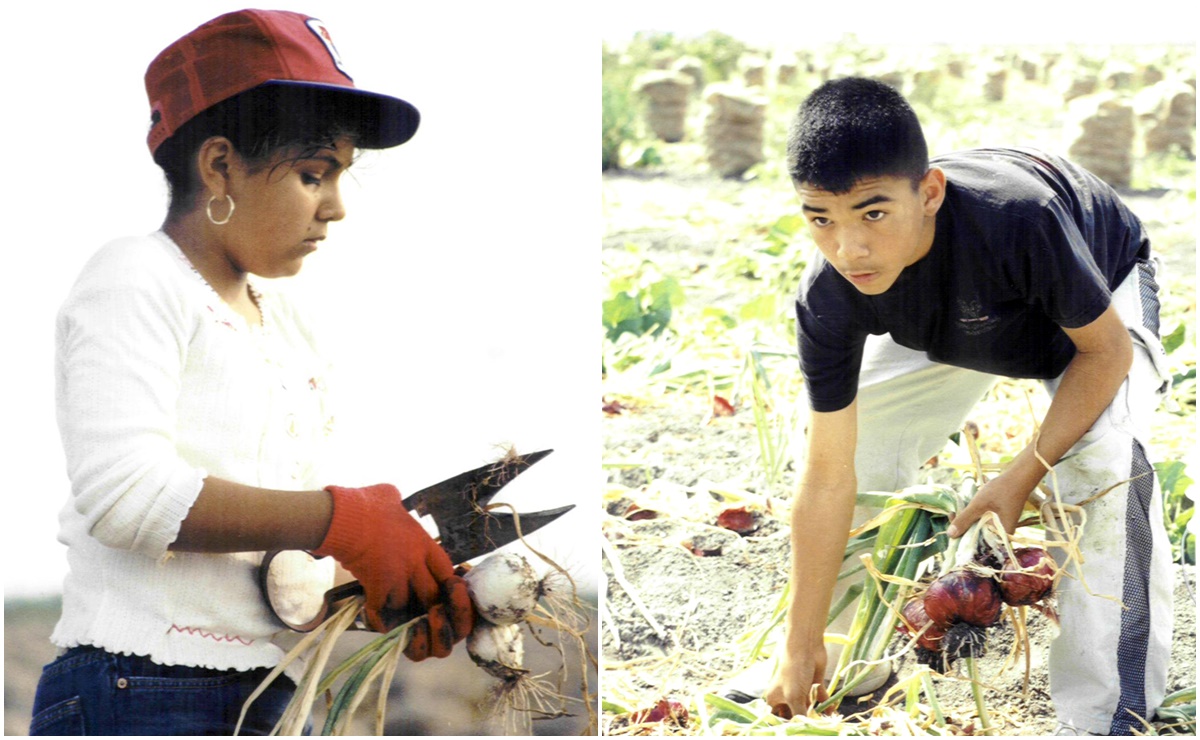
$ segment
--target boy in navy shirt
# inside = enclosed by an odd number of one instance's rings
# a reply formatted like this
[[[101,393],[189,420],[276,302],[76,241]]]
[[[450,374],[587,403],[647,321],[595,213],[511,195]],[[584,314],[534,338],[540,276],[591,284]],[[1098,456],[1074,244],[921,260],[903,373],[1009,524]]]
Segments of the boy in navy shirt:
[[[1064,734],[1128,734],[1153,712],[1165,694],[1172,617],[1170,551],[1162,521],[1160,496],[1146,452],[1150,417],[1169,387],[1159,338],[1156,265],[1140,222],[1100,179],[1060,158],[1028,149],[980,149],[929,159],[916,113],[894,89],[872,80],[852,78],[829,82],[813,92],[799,109],[788,144],[789,169],[819,255],[807,267],[796,301],[798,347],[810,405],[800,484],[793,503],[791,589],[785,647],[764,697],[779,714],[806,712],[812,691],[824,697],[826,620],[859,490],[897,490],[913,482],[921,463],[937,453],[998,376],[1042,379],[1053,398],[1036,439],[985,485],[950,525],[955,538],[986,511],[994,511],[1011,532],[1026,501],[1053,464],[1059,495],[1071,505],[1118,485],[1085,508],[1083,579],[1061,578],[1058,594],[1062,631],[1050,650],[1051,695]]]

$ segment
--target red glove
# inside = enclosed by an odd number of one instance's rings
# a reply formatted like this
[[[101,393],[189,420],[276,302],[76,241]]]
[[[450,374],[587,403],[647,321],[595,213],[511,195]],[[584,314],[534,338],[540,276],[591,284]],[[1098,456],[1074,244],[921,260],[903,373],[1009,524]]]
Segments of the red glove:
[[[473,630],[475,613],[464,579],[456,575],[443,582],[443,602],[430,607],[426,617],[414,624],[409,643],[404,652],[410,660],[419,661],[431,656],[439,658],[447,657],[455,643],[463,639]]]
[[[324,540],[313,555],[333,557],[362,583],[366,597],[365,611],[368,624],[374,631],[385,632],[396,626],[401,615],[427,613],[428,617],[415,624],[413,640],[406,654],[414,660],[448,655],[454,643],[466,638],[473,626],[474,613],[464,582],[457,576],[448,556],[403,506],[398,489],[386,483],[362,488],[326,487],[333,497],[333,516]]]

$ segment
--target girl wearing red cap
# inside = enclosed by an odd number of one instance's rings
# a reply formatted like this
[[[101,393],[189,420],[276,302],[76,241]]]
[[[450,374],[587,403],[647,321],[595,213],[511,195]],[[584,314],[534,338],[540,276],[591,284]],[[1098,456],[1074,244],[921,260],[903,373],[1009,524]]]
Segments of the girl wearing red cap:
[[[473,615],[465,589],[445,553],[403,508],[395,487],[345,488],[327,485],[319,466],[332,418],[327,406],[324,364],[304,315],[283,294],[255,284],[254,277],[292,276],[344,215],[338,184],[359,148],[388,148],[408,141],[418,127],[418,111],[404,100],[355,89],[323,24],[299,13],[248,10],[223,15],[175,42],[152,61],[145,78],[151,106],[150,151],[166,175],[171,195],[166,221],[159,232],[109,242],[87,264],[62,307],[57,322],[56,389],[58,417],[73,492],[60,514],[60,540],[68,546],[69,573],[64,584],[63,614],[51,637],[61,655],[43,670],[30,734],[204,734],[232,732],[245,700],[283,654],[270,640],[281,629],[259,591],[256,570],[266,549],[309,550],[319,557],[287,578],[297,591],[320,593],[330,586],[334,559],[366,586],[368,624],[379,631],[390,627],[387,610],[416,606],[426,613],[407,652],[412,659],[444,655],[471,630]],[[281,678],[255,702],[242,730],[252,734],[270,732],[294,688]]]

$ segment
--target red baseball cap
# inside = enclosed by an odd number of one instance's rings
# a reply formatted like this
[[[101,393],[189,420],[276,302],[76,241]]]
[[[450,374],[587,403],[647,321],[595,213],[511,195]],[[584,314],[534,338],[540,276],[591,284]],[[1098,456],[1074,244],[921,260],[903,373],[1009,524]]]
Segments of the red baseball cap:
[[[304,14],[285,11],[241,10],[220,16],[204,24],[167,47],[151,63],[144,78],[153,120],[147,141],[152,154],[187,121],[209,107],[246,90],[265,85],[283,85],[324,91],[339,98],[338,105],[358,109],[363,126],[362,138],[356,144],[364,148],[385,148],[405,143],[415,132],[420,121],[417,109],[405,100],[357,89],[344,68],[329,31],[321,21]]]

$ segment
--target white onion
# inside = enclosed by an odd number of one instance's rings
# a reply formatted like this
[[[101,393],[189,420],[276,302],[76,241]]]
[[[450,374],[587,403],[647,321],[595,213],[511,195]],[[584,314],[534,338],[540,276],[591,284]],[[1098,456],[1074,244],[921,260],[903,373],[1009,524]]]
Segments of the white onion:
[[[521,668],[523,657],[523,640],[520,624],[498,625],[479,620],[466,642],[467,651],[473,661],[491,675],[506,681],[517,680],[528,671]]]
[[[534,571],[525,558],[515,553],[496,553],[469,570],[464,577],[472,600],[478,613],[486,620],[497,625],[510,625],[523,621],[534,609],[541,594],[541,585]]]

